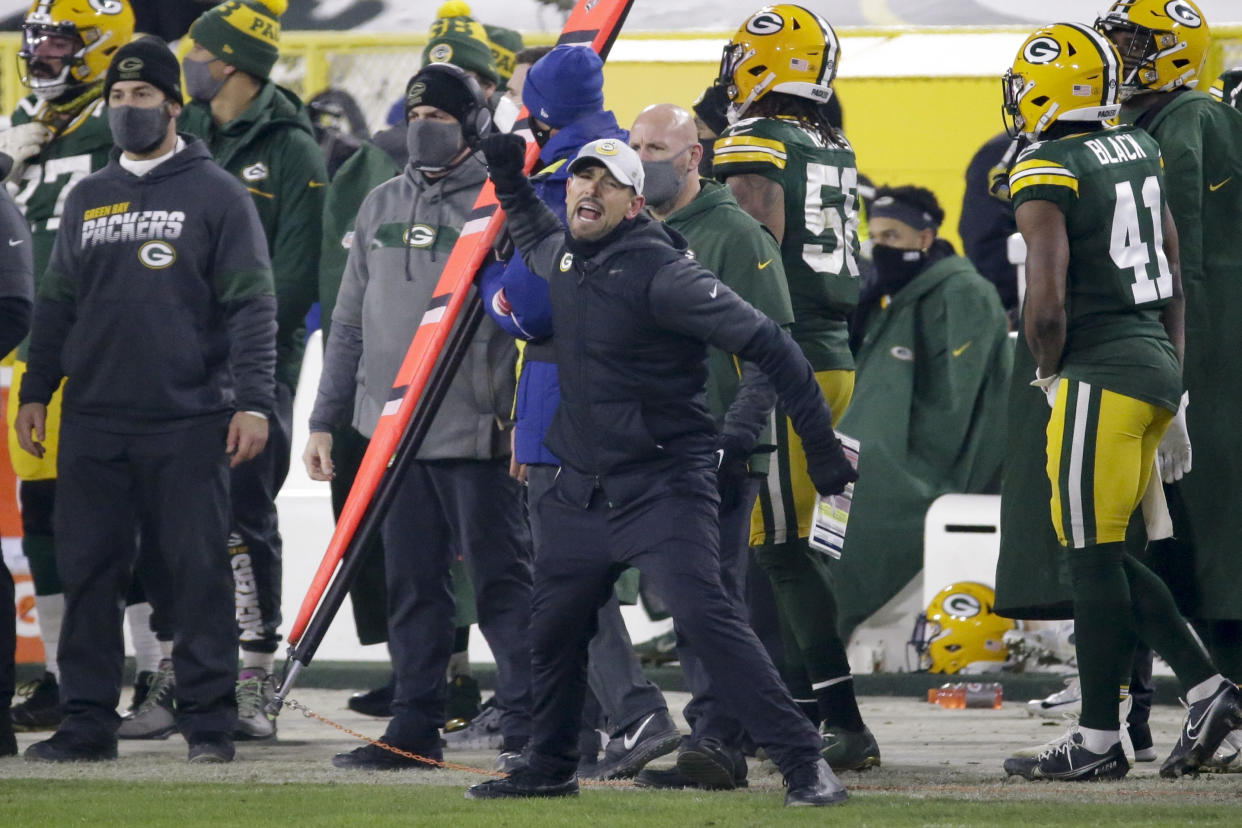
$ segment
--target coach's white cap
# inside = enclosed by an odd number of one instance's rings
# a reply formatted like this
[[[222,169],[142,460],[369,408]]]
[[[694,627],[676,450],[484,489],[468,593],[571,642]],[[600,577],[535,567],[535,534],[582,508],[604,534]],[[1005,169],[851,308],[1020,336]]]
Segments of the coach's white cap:
[[[621,183],[631,186],[637,194],[642,195],[644,179],[644,169],[637,153],[622,140],[607,138],[593,141],[584,145],[569,166],[568,170],[571,174],[584,166],[595,163],[603,165]]]

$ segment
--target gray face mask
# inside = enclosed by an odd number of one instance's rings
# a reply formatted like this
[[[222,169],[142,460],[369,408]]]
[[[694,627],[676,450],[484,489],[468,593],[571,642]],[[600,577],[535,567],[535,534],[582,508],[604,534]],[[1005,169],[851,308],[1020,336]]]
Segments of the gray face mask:
[[[643,161],[644,176],[643,194],[650,205],[657,208],[669,204],[676,198],[687,176],[694,171],[692,168],[683,172],[677,170],[676,163],[679,158],[697,144],[692,144],[668,159],[657,161]]]
[[[227,76],[217,79],[212,77],[209,66],[212,61],[199,61],[184,59],[181,63],[186,82],[185,89],[188,96],[194,100],[205,103],[209,102],[216,97],[227,80]]]
[[[409,123],[407,127],[407,146],[411,167],[425,173],[437,173],[447,171],[464,146],[464,142],[460,126],[456,121],[451,123],[420,118]]]
[[[167,103],[154,108],[142,108],[130,106],[108,107],[108,120],[114,141],[121,149],[133,154],[145,154],[155,149],[166,136],[171,117]]]

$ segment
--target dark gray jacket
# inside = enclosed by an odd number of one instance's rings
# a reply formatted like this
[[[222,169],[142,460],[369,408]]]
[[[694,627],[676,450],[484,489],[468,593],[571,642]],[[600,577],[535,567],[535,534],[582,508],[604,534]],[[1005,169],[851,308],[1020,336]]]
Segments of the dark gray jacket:
[[[684,239],[666,226],[646,216],[623,222],[602,244],[584,245],[572,239],[553,213],[525,185],[518,193],[501,195],[515,243],[532,271],[549,280],[557,347],[562,400],[545,442],[564,464],[609,490],[607,477],[647,469],[713,465],[718,434],[705,400],[707,344],[754,362],[771,381],[809,451],[829,451],[836,443],[828,408],[808,362],[784,329],[748,304],[686,254]],[[750,406],[757,415],[726,417],[724,432],[747,432],[738,439],[753,444],[771,398]],[[748,373],[739,392],[743,406],[753,401],[760,378]]]

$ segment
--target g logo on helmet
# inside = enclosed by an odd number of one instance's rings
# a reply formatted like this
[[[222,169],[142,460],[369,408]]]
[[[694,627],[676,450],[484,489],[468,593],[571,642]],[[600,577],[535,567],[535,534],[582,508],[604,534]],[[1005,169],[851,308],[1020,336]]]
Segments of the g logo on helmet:
[[[452,59],[453,51],[450,45],[446,43],[440,43],[431,49],[428,54],[430,60],[434,62],[447,62]]]
[[[407,246],[420,249],[425,249],[430,247],[434,243],[436,236],[436,230],[427,224],[414,224],[403,232],[403,239]]]
[[[1176,22],[1190,28],[1199,28],[1202,24],[1202,19],[1198,12],[1185,0],[1170,0],[1165,6],[1165,13]]]
[[[961,618],[971,618],[980,614],[983,607],[977,598],[967,593],[953,593],[942,601],[942,606],[953,616]]]
[[[782,30],[786,23],[777,12],[764,10],[756,14],[747,22],[745,27],[748,32],[758,35],[772,35]]]
[[[120,61],[117,65],[118,71],[123,73],[138,72],[143,68],[144,64],[143,60],[138,57],[129,57]]]
[[[120,14],[124,9],[124,4],[118,0],[89,0],[89,4],[92,9],[101,14],[114,15]]]
[[[1023,58],[1029,63],[1038,65],[1053,62],[1061,53],[1061,45],[1054,39],[1050,37],[1039,37],[1030,41],[1023,50]]]
[[[142,264],[150,269],[158,270],[167,268],[175,262],[177,257],[175,249],[167,242],[159,240],[145,242],[139,249],[138,256]]]

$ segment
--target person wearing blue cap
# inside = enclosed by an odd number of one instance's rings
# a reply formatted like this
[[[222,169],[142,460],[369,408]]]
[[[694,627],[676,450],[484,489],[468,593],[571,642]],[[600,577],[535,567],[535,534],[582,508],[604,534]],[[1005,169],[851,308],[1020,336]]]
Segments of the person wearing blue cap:
[[[533,506],[551,486],[561,461],[542,442],[560,402],[548,283],[530,271],[518,254],[507,264],[496,263],[483,274],[480,282],[486,309],[499,324],[525,344],[516,400],[513,473],[526,482],[533,534],[538,535],[538,515]],[[566,224],[566,188],[570,178],[569,163],[583,146],[596,139],[614,139],[624,144],[629,138],[610,111],[604,109],[602,60],[590,49],[562,44],[537,60],[530,68],[522,88],[523,101],[530,113],[532,130],[539,145],[541,170],[532,181],[538,196]],[[599,612],[599,631],[590,645],[590,688],[598,703],[605,730],[611,737],[598,764],[591,770],[588,754],[582,771],[603,779],[632,778],[651,760],[674,750],[681,740],[660,690],[645,677],[636,661],[615,594]],[[585,723],[593,740],[595,723],[590,715]]]

